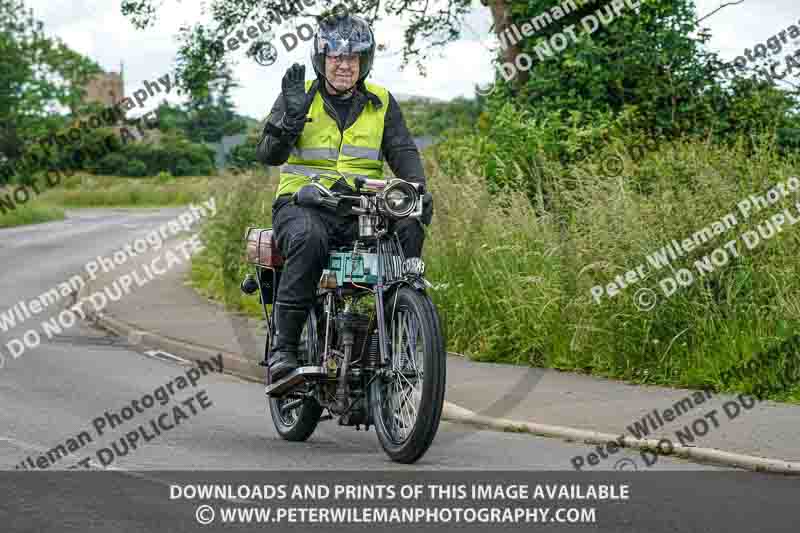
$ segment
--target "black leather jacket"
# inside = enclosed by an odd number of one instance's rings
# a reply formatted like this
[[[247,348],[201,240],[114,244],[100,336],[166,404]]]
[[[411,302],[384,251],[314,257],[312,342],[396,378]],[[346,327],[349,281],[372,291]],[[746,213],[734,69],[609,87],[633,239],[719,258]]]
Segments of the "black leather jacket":
[[[386,113],[381,149],[385,160],[395,175],[408,181],[425,183],[425,176],[419,152],[407,128],[398,104],[390,92],[388,109]],[[257,148],[257,159],[266,165],[277,166],[285,164],[297,139],[296,135],[289,134],[280,127],[286,108],[282,92],[275,102],[265,124],[261,139]],[[341,132],[351,126],[359,116],[368,100],[378,106],[382,105],[379,98],[367,90],[363,83],[357,86],[353,95],[354,103],[344,124],[339,119],[331,103],[331,97],[321,86],[317,87],[325,102],[325,110],[335,120]],[[317,79],[311,88],[321,83]]]

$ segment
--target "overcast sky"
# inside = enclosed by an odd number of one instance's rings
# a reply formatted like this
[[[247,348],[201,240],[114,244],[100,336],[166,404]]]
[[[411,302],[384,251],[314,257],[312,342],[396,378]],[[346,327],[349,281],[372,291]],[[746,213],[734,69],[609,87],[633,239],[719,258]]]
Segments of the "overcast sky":
[[[72,48],[92,58],[108,71],[119,71],[120,61],[125,65],[125,93],[129,96],[147,80],[152,80],[172,72],[177,46],[174,38],[180,26],[201,21],[201,0],[164,0],[157,26],[139,31],[120,13],[120,0],[27,0],[36,17],[44,22],[46,34],[59,36]],[[386,20],[375,29],[378,41],[389,44],[389,51],[378,54],[370,79],[394,92],[449,99],[458,96],[473,97],[475,83],[485,84],[494,79],[491,48],[497,45],[490,33],[490,11],[476,0],[462,39],[449,45],[426,62],[427,77],[421,76],[413,64],[400,71],[400,54],[404,25],[401,19]],[[745,0],[743,4],[727,7],[703,23],[710,26],[713,36],[709,46],[729,62],[744,51],[792,24],[800,24],[800,4],[795,0]],[[261,120],[266,114],[279,93],[281,78],[287,67],[296,61],[306,65],[308,79],[313,73],[308,56],[309,42],[304,42],[288,53],[277,40],[278,60],[268,68],[244,57],[244,47],[232,53],[236,60],[234,72],[241,86],[232,95],[239,112]],[[728,0],[696,0],[698,16],[707,14]],[[161,99],[151,98],[142,107],[129,112],[129,117],[138,116],[154,108]],[[279,30],[279,35],[287,32],[308,19],[298,19]],[[167,99],[175,103],[182,100],[173,91]]]

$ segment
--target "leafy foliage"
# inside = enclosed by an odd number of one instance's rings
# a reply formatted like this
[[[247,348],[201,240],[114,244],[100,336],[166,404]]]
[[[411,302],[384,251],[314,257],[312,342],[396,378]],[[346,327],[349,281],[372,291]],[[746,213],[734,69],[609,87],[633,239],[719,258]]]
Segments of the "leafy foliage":
[[[256,150],[261,137],[261,128],[251,130],[244,143],[233,147],[227,158],[227,164],[230,169],[235,172],[239,172],[258,167],[262,165],[256,158]]]
[[[521,52],[535,59],[523,86],[515,78],[508,82],[498,79],[503,89],[492,95],[493,109],[499,108],[511,99],[520,108],[543,117],[559,110],[565,117],[577,113],[588,118],[605,111],[621,113],[631,108],[640,119],[640,124],[651,136],[715,135],[736,137],[740,132],[792,126],[797,120],[790,112],[797,104],[792,94],[779,90],[765,81],[737,76],[727,85],[719,73],[721,64],[717,54],[706,51],[704,46],[711,36],[696,23],[695,6],[693,0],[641,0],[637,10],[627,9],[590,35],[579,22],[582,18],[598,10],[611,11],[609,2],[592,2],[521,42]],[[536,51],[548,47],[549,37],[575,23],[578,39],[552,58],[541,51],[542,61]],[[519,25],[557,4],[554,0],[533,0],[524,7],[515,3],[512,17]]]
[[[186,107],[187,119],[185,131],[190,140],[197,142],[217,142],[224,136],[240,133],[246,130],[247,126],[246,122],[234,112],[234,107],[230,98],[230,91],[237,87],[229,67],[219,70],[207,86],[207,91],[200,94],[193,93]]]
[[[253,58],[268,49],[279,28],[298,16],[319,16],[330,11],[341,0],[319,0],[315,2],[289,2],[285,0],[214,0],[209,10],[212,16],[210,22],[181,27],[177,69],[182,88],[189,94],[202,94],[209,83],[216,78],[216,72],[225,67],[236,52],[226,50],[225,42],[239,31],[255,25],[264,30],[258,37],[249,40],[246,57]],[[417,66],[423,72],[423,61],[438,48],[457,39],[461,31],[461,17],[471,9],[472,0],[451,0],[433,5],[424,0],[406,0],[400,3],[382,3],[378,0],[347,0],[344,5],[373,23],[387,16],[403,14],[407,22],[404,47],[402,51],[404,65],[415,57]],[[154,23],[167,0],[122,0],[122,12],[139,28],[146,28]],[[381,47],[380,36],[376,36]]]
[[[532,67],[508,81],[498,75],[496,90],[489,97],[481,128],[485,138],[470,143],[480,150],[473,152],[493,192],[509,187],[527,193],[532,199],[535,193],[552,189],[552,184],[542,183],[540,163],[543,153],[565,161],[574,161],[577,154],[597,153],[608,144],[622,147],[645,140],[652,144],[690,136],[711,142],[733,144],[746,135],[753,137],[776,136],[779,150],[786,155],[800,146],[800,121],[797,114],[797,91],[783,91],[758,76],[735,75],[731,80],[721,77],[719,58],[704,47],[710,35],[697,25],[693,0],[641,0],[636,11],[627,9],[591,34],[579,22],[598,10],[613,14],[608,2],[590,2],[520,42],[518,52],[533,58]],[[513,4],[510,20],[520,25],[560,3],[553,0],[534,0],[525,4]],[[542,51],[548,47],[552,36],[575,23],[576,41],[551,57]],[[451,155],[466,148],[464,140],[453,138],[442,149],[447,165],[461,166]]]
[[[446,130],[455,128],[463,130],[473,128],[478,120],[481,110],[481,103],[477,100],[460,97],[451,101],[445,102],[429,102],[419,99],[410,99],[399,103],[412,136],[439,136]]]
[[[63,119],[52,112],[62,106],[75,110],[81,108],[82,88],[91,75],[101,72],[98,65],[74,51],[58,40],[46,36],[43,31],[43,24],[34,18],[32,10],[28,10],[22,0],[0,0],[0,53],[3,59],[0,69],[0,153],[9,159],[19,159],[28,138],[43,134],[53,127],[63,124]]]
[[[142,142],[125,144],[118,152],[109,154],[88,169],[98,174],[135,177],[155,176],[161,172],[168,172],[174,177],[187,176],[204,176],[215,173],[213,149],[203,144],[193,143],[178,133],[170,133],[162,136],[157,143]]]
[[[155,111],[158,118],[158,129],[163,132],[174,134],[180,133],[194,142],[207,142],[212,143],[219,142],[222,137],[238,134],[246,131],[249,124],[254,123],[253,119],[239,115],[235,112],[228,96],[224,95],[217,97],[213,96],[191,101],[187,104],[182,106],[175,106],[163,101]]]

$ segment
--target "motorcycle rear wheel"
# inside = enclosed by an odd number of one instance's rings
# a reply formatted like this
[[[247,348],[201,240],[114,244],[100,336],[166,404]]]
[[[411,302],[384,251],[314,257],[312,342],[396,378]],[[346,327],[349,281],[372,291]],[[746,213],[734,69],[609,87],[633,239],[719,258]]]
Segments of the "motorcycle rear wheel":
[[[437,432],[441,416],[444,398],[446,374],[446,354],[441,327],[435,307],[428,296],[409,287],[401,287],[386,300],[387,329],[391,346],[390,377],[373,380],[371,388],[371,405],[376,432],[383,449],[393,461],[406,464],[414,463],[424,455],[432,443]]]
[[[268,402],[273,423],[277,432],[283,439],[294,442],[302,442],[307,440],[314,432],[322,415],[323,409],[315,399],[306,398],[299,402],[290,397],[283,397],[279,398],[269,397]],[[302,366],[318,360],[319,347],[316,311],[312,309],[309,314],[301,336],[298,348],[299,361]],[[293,407],[286,409],[291,403],[295,403]]]

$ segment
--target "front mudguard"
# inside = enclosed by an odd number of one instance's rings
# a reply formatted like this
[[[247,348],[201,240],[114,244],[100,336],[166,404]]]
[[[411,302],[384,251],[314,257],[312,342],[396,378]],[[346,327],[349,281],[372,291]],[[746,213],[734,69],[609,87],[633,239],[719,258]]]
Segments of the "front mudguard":
[[[389,294],[390,291],[395,292],[400,286],[407,286],[420,292],[425,293],[428,288],[433,287],[423,276],[417,276],[407,275],[402,278],[394,282],[389,285],[385,294]]]
[[[385,312],[389,313],[391,310],[391,305],[398,290],[402,287],[408,287],[427,296],[427,288],[432,286],[424,277],[416,275],[405,275],[404,277],[393,282],[387,285],[384,291],[383,299]]]

